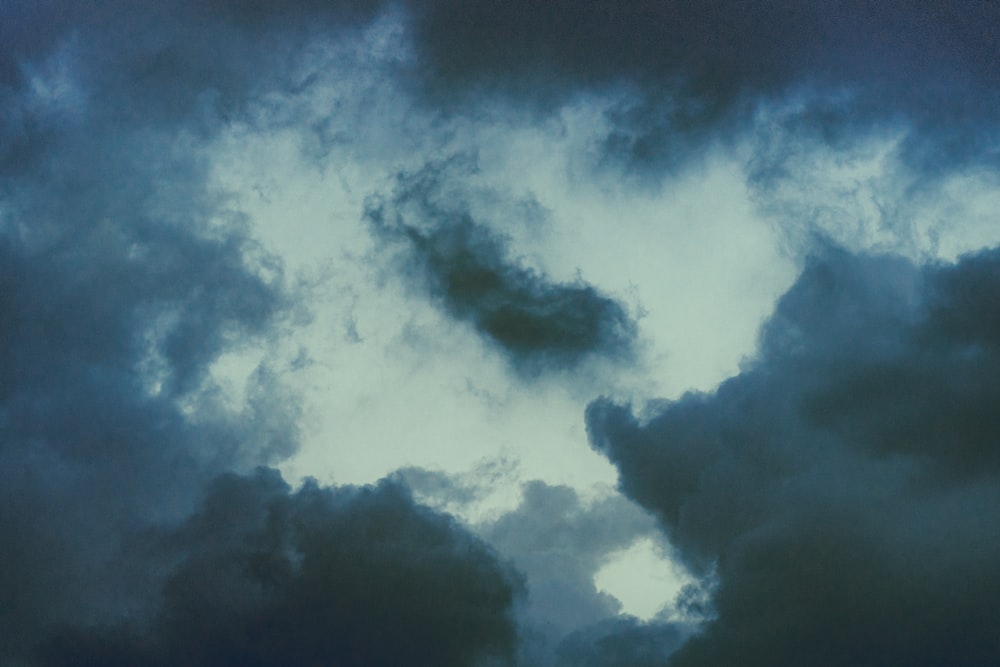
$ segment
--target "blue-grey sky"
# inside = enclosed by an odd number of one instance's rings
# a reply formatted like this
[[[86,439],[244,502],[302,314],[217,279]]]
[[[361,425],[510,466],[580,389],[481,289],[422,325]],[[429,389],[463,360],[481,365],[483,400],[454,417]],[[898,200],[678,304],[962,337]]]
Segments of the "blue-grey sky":
[[[1000,397],[993,385],[1000,363],[1000,226],[1000,3],[976,1],[715,2],[522,0],[162,0],[12,0],[0,4],[0,630],[0,662],[18,667],[89,665],[398,665],[547,667],[633,665],[994,665],[1000,662],[1000,512]]]

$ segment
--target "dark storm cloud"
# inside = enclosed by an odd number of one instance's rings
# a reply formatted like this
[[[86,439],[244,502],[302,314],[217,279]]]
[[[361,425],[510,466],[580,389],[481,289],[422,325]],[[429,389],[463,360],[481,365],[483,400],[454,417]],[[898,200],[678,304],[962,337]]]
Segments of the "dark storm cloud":
[[[994,381],[1000,371],[1000,333],[994,312],[1000,295],[1000,250],[986,250],[951,265],[916,266],[895,257],[854,255],[829,247],[813,258],[763,329],[758,356],[739,374],[709,394],[693,393],[664,404],[642,423],[625,408],[600,399],[587,409],[591,441],[619,467],[622,490],[656,514],[674,546],[691,569],[715,580],[715,621],[671,658],[671,665],[991,665],[1000,660],[1000,617],[995,602],[1000,591],[1000,454],[1000,397]]]
[[[277,4],[255,0],[167,0],[160,2],[136,2],[129,0],[101,0],[84,4],[70,0],[39,0],[31,2],[16,0],[0,8],[0,83],[16,89],[28,85],[32,68],[68,42],[79,41],[78,45],[92,61],[83,65],[83,72],[105,85],[117,84],[122,89],[154,93],[154,99],[132,101],[184,104],[170,109],[186,109],[200,89],[232,90],[236,98],[244,98],[248,89],[259,85],[262,74],[289,74],[272,68],[289,64],[281,58],[290,56],[305,35],[362,25],[371,20],[385,4],[380,0],[294,0]],[[161,83],[165,88],[145,88],[146,84]],[[96,68],[105,64],[110,68],[102,72]]]
[[[6,661],[46,623],[66,616],[114,614],[141,602],[131,567],[119,560],[122,528],[177,516],[189,508],[199,484],[222,468],[278,459],[295,449],[295,406],[276,393],[266,367],[250,379],[248,406],[233,410],[216,398],[206,370],[222,351],[267,336],[290,308],[280,268],[247,238],[240,226],[215,221],[212,232],[204,230],[220,212],[209,204],[199,184],[202,171],[189,160],[172,159],[146,167],[139,156],[159,142],[139,133],[113,139],[97,133],[55,144],[39,178],[5,182],[0,239],[0,490],[0,538],[4,542],[0,580],[6,598],[0,616],[0,653]],[[165,209],[161,188],[179,200]]]
[[[749,124],[761,102],[807,102],[788,126],[819,123],[823,133],[837,134],[861,123],[866,126],[890,123],[911,128],[900,152],[908,164],[931,171],[972,160],[996,164],[1000,63],[1000,6],[991,2],[924,2],[848,0],[820,3],[770,2],[574,1],[441,0],[413,4],[415,45],[427,74],[427,94],[437,101],[467,102],[498,94],[550,109],[581,91],[626,92],[628,99],[608,113],[613,126],[605,145],[607,155],[641,167],[668,168],[705,149],[709,143]]]
[[[3,3],[0,45],[0,341],[0,661],[4,664],[313,664],[316,653],[350,664],[471,664],[479,655],[505,654],[514,635],[506,616],[519,583],[482,545],[444,518],[419,507],[391,483],[367,490],[306,488],[292,495],[273,471],[244,478],[236,474],[289,456],[297,447],[299,407],[282,384],[281,361],[249,368],[244,401],[234,401],[216,384],[210,369],[226,353],[260,348],[263,358],[282,358],[271,346],[303,308],[277,260],[251,239],[250,224],[208,185],[213,177],[206,153],[216,130],[260,93],[297,82],[279,76],[308,30],[352,23],[357,13],[346,5],[234,3]]]
[[[303,45],[320,33],[332,39],[373,19],[382,2],[361,0],[322,2],[312,0],[278,3],[237,0],[139,2],[116,0],[83,3],[70,0],[41,0],[4,3],[0,15],[0,174],[16,174],[37,165],[46,149],[75,130],[71,122],[79,117],[120,127],[155,122],[162,128],[209,136],[222,123],[245,115],[249,102],[268,92],[296,90],[308,84],[308,75],[297,69]],[[30,94],[44,90],[41,101]]]
[[[467,666],[488,658],[510,659],[515,645],[513,605],[522,583],[516,574],[498,562],[492,551],[448,518],[414,504],[404,486],[385,481],[373,487],[329,489],[310,483],[292,494],[277,472],[263,469],[249,477],[227,475],[213,482],[201,507],[181,526],[135,547],[138,551],[160,548],[152,557],[170,568],[162,593],[162,605],[147,626],[67,631],[43,647],[41,665],[217,666],[222,665],[389,665]]]
[[[637,326],[622,305],[585,282],[557,283],[512,255],[507,238],[478,218],[467,198],[474,192],[454,192],[455,182],[460,182],[468,165],[457,159],[444,162],[433,162],[414,173],[400,175],[391,197],[373,197],[366,206],[365,217],[383,247],[395,252],[404,275],[428,293],[441,308],[457,320],[469,322],[483,338],[497,346],[517,370],[530,375],[549,369],[573,368],[592,355],[618,359],[632,354]],[[534,207],[528,205],[514,209],[514,214],[539,215]]]

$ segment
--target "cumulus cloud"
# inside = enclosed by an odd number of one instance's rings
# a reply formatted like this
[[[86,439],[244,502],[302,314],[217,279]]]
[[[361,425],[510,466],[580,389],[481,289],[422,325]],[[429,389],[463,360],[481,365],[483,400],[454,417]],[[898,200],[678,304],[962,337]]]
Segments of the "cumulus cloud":
[[[582,501],[572,488],[533,481],[523,485],[521,503],[516,509],[480,526],[479,532],[502,553],[511,558],[526,575],[529,588],[529,620],[538,626],[543,625],[556,637],[616,615],[622,606],[614,597],[595,588],[594,575],[612,554],[642,537],[653,533],[654,523],[646,513],[625,499],[616,495],[589,504]]]
[[[301,306],[280,261],[254,240],[252,224],[211,186],[211,141],[231,123],[300,123],[295,108],[282,115],[260,101],[307,90],[313,82],[301,49],[364,27],[390,5],[376,1],[77,2],[41,0],[0,6],[0,545],[0,661],[11,665],[128,664],[491,664],[994,665],[998,660],[998,426],[1000,250],[985,251],[946,266],[824,248],[809,264],[762,332],[759,354],[718,390],[659,404],[638,420],[627,407],[597,400],[586,413],[592,442],[620,468],[622,490],[654,514],[687,567],[704,580],[677,603],[708,620],[701,635],[680,621],[613,618],[616,602],[595,589],[592,575],[611,553],[652,529],[649,520],[620,499],[585,506],[571,489],[530,483],[520,509],[471,531],[413,501],[400,479],[438,489],[445,506],[476,501],[483,489],[410,469],[369,488],[326,488],[310,482],[295,492],[270,468],[297,450],[301,420],[299,402],[283,386],[279,361],[259,364],[238,401],[224,393],[212,370],[227,353],[257,349],[266,360]],[[382,73],[429,123],[483,110],[500,98],[546,113],[574,100],[600,100],[609,129],[598,154],[658,175],[724,141],[749,137],[763,149],[749,169],[764,198],[803,152],[898,132],[893,155],[921,178],[933,179],[970,166],[997,166],[997,3],[838,2],[822,4],[432,1],[393,3],[404,44]],[[637,325],[626,307],[585,280],[557,281],[518,253],[508,234],[517,219],[544,220],[542,207],[493,188],[467,188],[468,163],[419,159],[426,167],[405,172],[361,213],[389,267],[453,319],[469,326],[524,378],[579,368],[591,359],[633,359]],[[455,149],[443,132],[421,145],[431,156]]]
[[[250,377],[246,405],[231,407],[219,398],[207,369],[225,351],[266,339],[290,312],[291,299],[280,266],[205,196],[198,161],[177,157],[146,166],[143,154],[164,146],[157,136],[133,130],[115,137],[84,125],[47,147],[30,174],[4,181],[0,238],[0,329],[4,342],[0,357],[0,477],[3,481],[0,527],[6,547],[0,574],[7,595],[0,619],[0,652],[8,661],[21,642],[29,642],[44,624],[66,616],[114,614],[138,602],[133,570],[119,561],[123,528],[177,516],[187,510],[204,480],[229,467],[276,460],[295,450],[297,409],[277,387],[265,365]]]
[[[490,225],[476,219],[467,198],[472,192],[457,194],[442,187],[445,181],[462,177],[463,160],[429,163],[417,172],[400,174],[391,197],[372,197],[364,214],[377,239],[389,250],[396,252],[403,276],[417,283],[443,310],[456,319],[470,323],[481,336],[495,346],[517,370],[529,376],[548,369],[572,369],[590,357],[624,358],[632,353],[638,327],[622,304],[581,280],[571,283],[556,282],[513,255],[506,237]],[[539,215],[531,204],[514,209],[531,215]]]
[[[512,608],[522,585],[518,575],[498,561],[492,550],[458,526],[452,519],[414,504],[405,487],[387,480],[373,487],[331,489],[308,483],[293,494],[275,470],[261,469],[251,476],[225,475],[213,481],[197,511],[178,527],[149,536],[135,549],[168,570],[159,596],[163,600],[148,622],[122,626],[66,629],[39,649],[40,665],[314,665],[318,664],[463,666],[511,658],[516,642]]]
[[[673,656],[671,665],[934,664],[988,665],[1000,657],[1000,620],[993,602],[1000,589],[995,562],[1000,553],[1000,529],[995,508],[999,498],[995,377],[1000,358],[992,305],[997,298],[1000,251],[987,250],[954,263],[917,266],[901,258],[850,254],[834,247],[815,254],[794,286],[782,297],[762,333],[759,353],[741,373],[709,393],[693,393],[663,404],[640,422],[627,407],[599,399],[588,408],[587,421],[593,444],[618,466],[623,491],[653,512],[690,569],[715,580],[715,620]]]
[[[472,530],[522,573],[524,589],[516,615],[520,635],[516,665],[578,665],[663,664],[665,658],[691,635],[710,612],[696,583],[684,587],[676,600],[667,593],[660,602],[662,609],[656,617],[645,622],[623,612],[621,601],[595,585],[596,574],[623,551],[640,540],[651,540],[669,551],[652,515],[617,493],[585,500],[574,488],[535,480],[520,484],[520,502],[511,510],[473,522]],[[477,501],[473,494],[484,485],[469,483],[486,472],[491,478],[486,486],[500,482],[495,464],[459,476],[416,468],[401,469],[392,478],[410,484],[415,495],[435,506],[444,505],[460,510]]]
[[[251,223],[211,187],[208,151],[213,134],[256,95],[289,82],[278,75],[297,40],[311,29],[352,24],[354,9],[308,3],[246,14],[246,4],[5,3],[1,43],[0,320],[0,560],[0,662],[7,664],[258,664],[272,662],[312,664],[317,653],[357,664],[399,664],[401,655],[430,664],[471,664],[482,655],[504,655],[514,639],[506,615],[518,588],[517,577],[452,522],[417,505],[390,483],[368,490],[305,488],[291,495],[276,473],[238,474],[283,460],[299,446],[300,403],[283,385],[280,338],[304,309],[279,260],[253,240]],[[212,370],[225,354],[243,352],[251,359],[243,392],[225,390]],[[442,604],[440,615],[430,614],[429,597]]]
[[[642,539],[663,540],[653,516],[618,494],[587,500],[571,487],[534,480],[520,485],[520,503],[513,509],[473,524],[473,530],[523,574],[523,594],[516,616],[520,635],[516,664],[538,666],[660,664],[697,629],[706,614],[684,599],[696,595],[698,586],[687,586],[678,601],[664,597],[660,615],[646,622],[624,613],[621,602],[611,594],[596,587],[594,575],[624,549]],[[399,472],[397,477],[413,484],[414,492],[434,504],[455,502],[468,492],[465,476],[451,476],[437,472],[411,468]]]

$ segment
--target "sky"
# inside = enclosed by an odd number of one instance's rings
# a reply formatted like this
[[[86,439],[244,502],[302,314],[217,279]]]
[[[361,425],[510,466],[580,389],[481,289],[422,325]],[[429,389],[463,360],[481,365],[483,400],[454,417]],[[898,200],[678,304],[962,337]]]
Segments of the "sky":
[[[1000,333],[1000,4],[989,0],[776,2],[447,0],[0,0],[0,658],[12,667],[288,665],[483,667],[993,665],[1000,663]]]

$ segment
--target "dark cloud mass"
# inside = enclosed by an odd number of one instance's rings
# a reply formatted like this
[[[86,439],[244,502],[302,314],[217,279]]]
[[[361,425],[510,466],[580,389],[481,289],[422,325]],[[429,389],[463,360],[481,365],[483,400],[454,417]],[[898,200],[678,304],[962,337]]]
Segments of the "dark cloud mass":
[[[1000,616],[994,603],[1000,591],[1000,455],[1000,398],[993,382],[1000,368],[1000,342],[994,314],[1000,288],[1000,250],[987,250],[950,265],[915,266],[904,260],[882,256],[857,256],[829,247],[811,260],[764,328],[758,356],[741,373],[709,394],[693,393],[663,405],[651,419],[641,423],[625,408],[600,399],[587,409],[591,441],[619,467],[622,490],[655,513],[684,561],[696,572],[715,577],[716,620],[677,653],[671,665],[991,665],[1000,660]]]
[[[388,483],[368,489],[323,489],[311,484],[292,494],[274,471],[247,472],[282,460],[297,450],[300,417],[297,399],[282,387],[279,339],[303,309],[279,261],[251,238],[251,224],[212,188],[207,150],[214,135],[257,94],[290,83],[278,76],[295,41],[311,30],[349,25],[359,14],[342,6],[256,4],[253,17],[242,3],[42,3],[4,3],[0,10],[0,115],[0,591],[0,663],[14,667],[37,665],[470,664],[509,653],[515,635],[509,615],[519,580],[483,545],[443,516],[415,505],[401,488]],[[211,372],[224,353],[254,352],[247,381],[241,396],[230,397]]]
[[[477,529],[497,551],[446,515],[413,502],[406,483],[447,496],[439,505],[471,503],[483,493],[478,483],[410,468],[370,487],[289,487],[273,469],[299,446],[300,406],[283,381],[282,341],[306,309],[280,261],[254,240],[252,222],[214,185],[213,143],[225,129],[301,131],[297,138],[324,136],[324,96],[302,99],[330,66],[385,85],[378,104],[403,104],[429,128],[428,157],[463,149],[460,137],[512,112],[557,113],[568,104],[598,104],[609,127],[597,154],[658,176],[730,139],[756,141],[748,183],[763,200],[816,145],[833,151],[879,133],[902,132],[893,156],[920,176],[945,177],[969,167],[997,167],[1000,88],[1000,2],[713,2],[511,1],[14,0],[0,3],[0,663],[14,667],[219,665],[552,665],[983,666],[1000,664],[1000,316],[1000,249],[922,268],[902,259],[821,249],[762,329],[758,356],[716,390],[660,404],[641,422],[628,408],[600,399],[586,411],[591,442],[618,466],[624,493],[654,513],[683,563],[700,579],[676,604],[695,621],[614,617],[617,601],[595,589],[593,575],[610,554],[651,530],[649,521],[621,498],[585,506],[571,489],[531,483],[519,509]],[[474,164],[453,158],[400,174],[390,192],[369,199],[362,213],[382,267],[389,267],[454,320],[468,324],[525,379],[582,368],[591,359],[636,361],[637,325],[625,306],[582,279],[559,283],[516,253],[510,230],[545,217],[539,205],[473,183]],[[373,106],[371,126],[345,156],[397,140]],[[249,357],[243,393],[225,391],[214,370]],[[344,96],[380,95],[363,85]],[[381,164],[373,178],[405,168]],[[335,141],[354,141],[349,127]]]
[[[582,281],[558,284],[512,255],[507,238],[476,218],[466,199],[472,192],[456,195],[444,186],[446,181],[462,179],[463,160],[430,163],[417,172],[400,175],[391,197],[372,197],[364,214],[374,233],[387,249],[396,250],[403,274],[422,287],[449,315],[472,324],[480,335],[497,346],[519,371],[531,375],[549,368],[573,368],[592,355],[619,359],[631,354],[637,331],[636,324],[621,304]],[[534,212],[530,205],[522,212]]]
[[[806,117],[811,134],[819,121],[825,133],[837,134],[844,127],[890,123],[912,129],[900,150],[906,161],[917,169],[937,172],[943,163],[996,162],[997,101],[1000,88],[1000,32],[1000,6],[991,2],[929,2],[846,0],[831,2],[697,2],[642,0],[634,2],[560,0],[542,3],[529,0],[443,0],[414,4],[416,47],[428,72],[432,99],[473,101],[499,94],[550,109],[584,91],[626,91],[631,98],[609,112],[612,129],[604,146],[608,156],[642,168],[667,169],[702,153],[708,144],[750,124],[761,103],[791,102],[804,108],[787,123],[790,132]]]
[[[521,585],[518,575],[498,563],[492,552],[446,517],[414,504],[404,486],[385,481],[374,487],[329,489],[309,484],[292,494],[277,472],[263,468],[250,477],[223,476],[212,483],[202,505],[182,526],[149,538],[138,550],[160,549],[153,557],[170,570],[163,587],[162,604],[149,627],[123,627],[68,631],[48,642],[40,652],[42,665],[218,666],[223,665],[395,665],[458,666],[480,664],[487,659],[510,659],[514,646],[513,603]]]
[[[691,619],[675,620],[656,619],[646,622],[622,613],[622,604],[610,594],[597,588],[594,577],[617,553],[642,539],[663,540],[652,516],[619,494],[586,502],[574,489],[537,480],[521,484],[521,500],[515,509],[477,524],[474,531],[523,573],[525,586],[518,614],[521,633],[517,664],[532,665],[611,667],[617,665],[660,665],[697,628],[703,613],[691,613]],[[464,480],[443,473],[409,468],[395,475],[411,484],[415,494],[434,503],[452,503],[464,495],[453,487]],[[674,601],[663,598],[662,603],[666,608]]]
[[[144,575],[119,559],[123,531],[150,521],[172,520],[189,509],[195,493],[207,478],[232,466],[271,461],[294,451],[296,410],[275,389],[266,366],[251,376],[245,408],[226,408],[206,370],[222,351],[265,338],[284,317],[290,303],[280,268],[213,204],[198,184],[202,173],[196,161],[177,159],[170,164],[144,165],[136,155],[159,145],[158,137],[132,131],[113,138],[93,128],[81,128],[82,133],[47,147],[34,176],[5,181],[0,238],[0,468],[0,531],[4,545],[0,583],[5,592],[0,619],[0,654],[5,661],[49,621],[117,613],[142,603],[136,579]],[[165,209],[162,188],[181,202]]]

